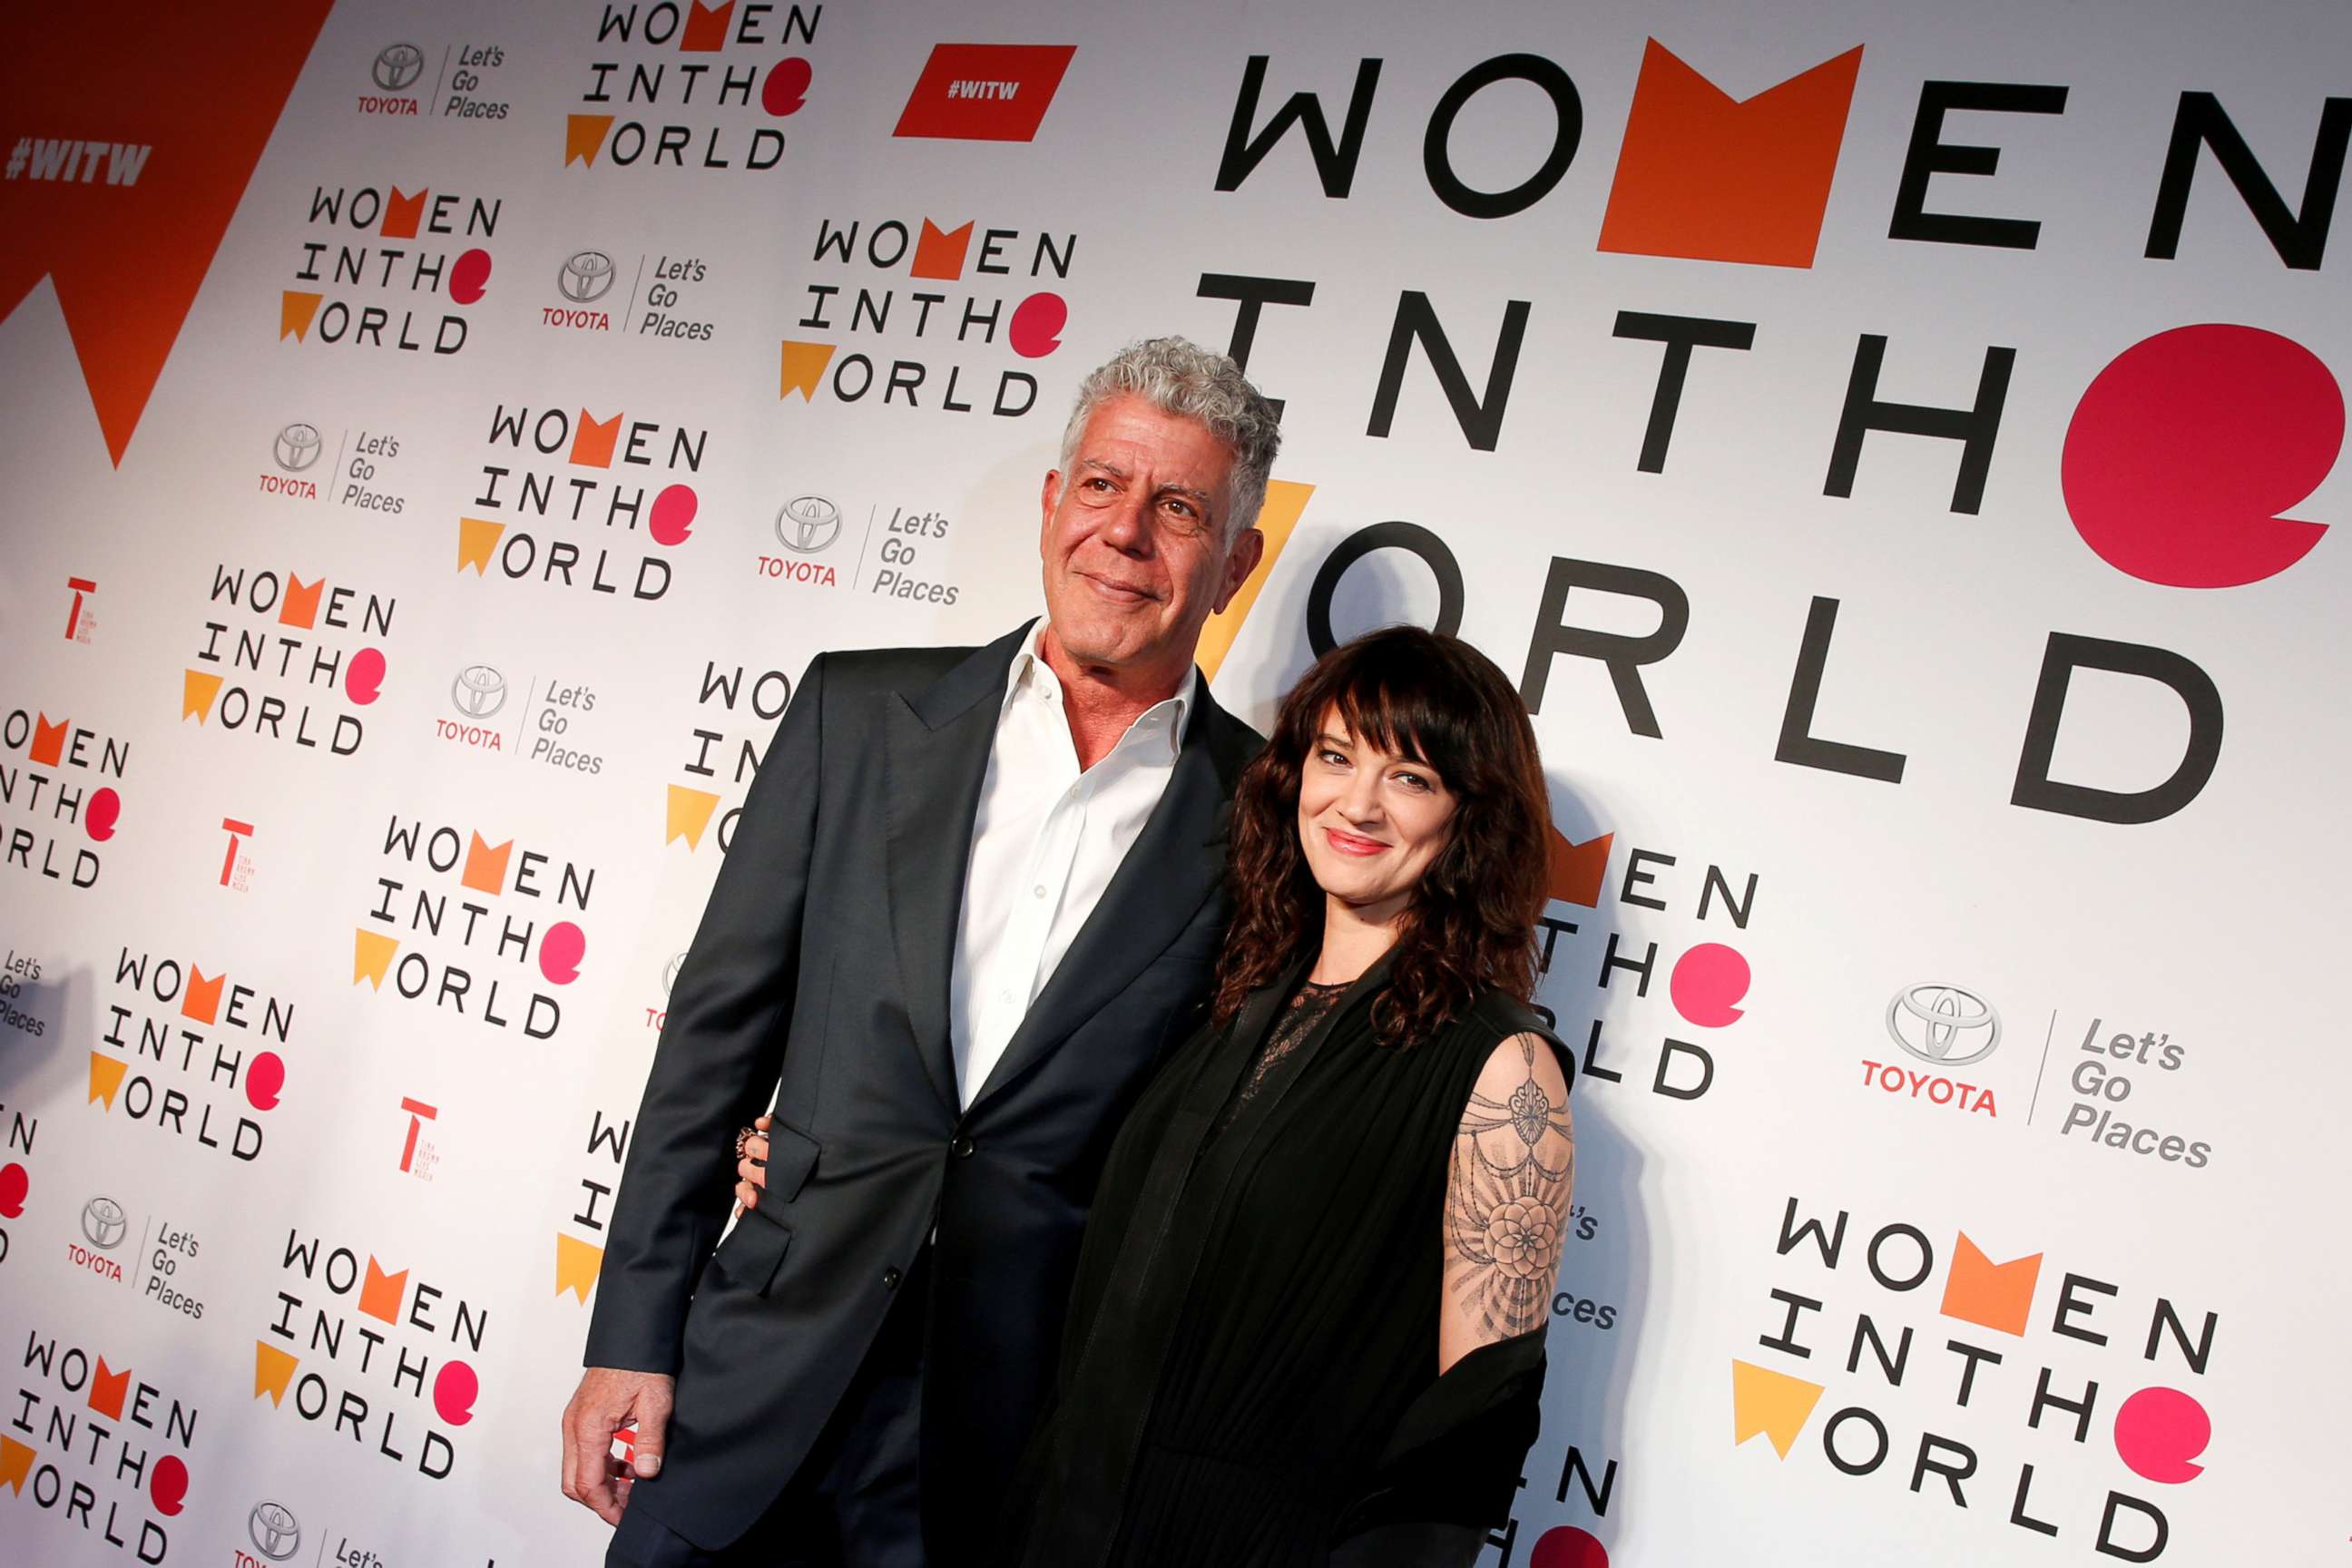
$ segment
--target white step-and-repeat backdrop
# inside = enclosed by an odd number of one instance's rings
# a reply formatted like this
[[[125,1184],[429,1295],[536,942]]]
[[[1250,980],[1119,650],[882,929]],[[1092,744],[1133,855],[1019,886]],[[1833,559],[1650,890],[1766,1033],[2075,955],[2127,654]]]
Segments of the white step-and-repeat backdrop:
[[[604,1527],[557,1494],[557,1433],[665,992],[792,684],[822,648],[987,639],[1035,606],[1035,499],[1077,376],[1130,338],[1173,331],[1233,350],[1286,411],[1265,571],[1203,648],[1222,700],[1260,721],[1322,641],[1401,617],[1460,630],[1519,681],[1546,750],[1558,830],[1542,999],[1581,1056],[1579,1203],[1556,1303],[1545,1426],[1489,1563],[2330,1563],[2348,1551],[2340,1152],[2351,1077],[2327,1019],[2347,923],[2344,378],[2352,369],[2342,190],[2352,112],[2352,14],[2331,3],[1634,5],[448,3],[275,4],[18,12],[0,67],[0,470],[7,475],[0,626],[0,1558],[25,1563],[562,1564],[595,1562]]]

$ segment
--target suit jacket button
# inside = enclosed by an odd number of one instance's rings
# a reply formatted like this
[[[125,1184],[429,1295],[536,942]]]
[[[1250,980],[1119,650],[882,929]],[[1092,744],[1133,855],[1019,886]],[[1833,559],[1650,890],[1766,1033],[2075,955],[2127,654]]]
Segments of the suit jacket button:
[[[972,1140],[967,1136],[959,1135],[951,1142],[950,1148],[952,1154],[959,1158],[969,1158],[976,1152],[976,1146]]]
[[[903,1278],[901,1271],[897,1267],[887,1267],[883,1273],[883,1282],[887,1290],[895,1290]]]

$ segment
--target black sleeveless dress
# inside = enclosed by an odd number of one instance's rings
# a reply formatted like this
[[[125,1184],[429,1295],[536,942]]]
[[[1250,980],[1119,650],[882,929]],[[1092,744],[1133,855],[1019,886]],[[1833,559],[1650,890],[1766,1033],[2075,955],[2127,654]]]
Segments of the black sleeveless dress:
[[[1102,1564],[1322,1568],[1337,1543],[1376,1527],[1418,1521],[1499,1527],[1536,1429],[1544,1365],[1543,1330],[1483,1346],[1437,1375],[1444,1207],[1452,1147],[1472,1088],[1496,1044],[1521,1031],[1543,1035],[1572,1080],[1570,1055],[1524,1004],[1490,991],[1428,1041],[1391,1049],[1373,1034],[1370,1005],[1388,983],[1384,961],[1357,982],[1261,1074],[1263,1047],[1307,969],[1303,959],[1284,981],[1255,994],[1229,1026],[1196,1033],[1148,1085],[1109,1152],[1079,1258],[1054,1405],[1032,1443],[1011,1503],[1005,1563],[1042,1568]]]

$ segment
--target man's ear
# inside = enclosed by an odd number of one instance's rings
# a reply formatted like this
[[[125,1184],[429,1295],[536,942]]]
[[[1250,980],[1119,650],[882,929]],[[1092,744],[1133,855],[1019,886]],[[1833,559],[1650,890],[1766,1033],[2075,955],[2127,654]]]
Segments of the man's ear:
[[[1044,479],[1041,488],[1041,533],[1050,527],[1061,489],[1062,477],[1057,469],[1049,469]]]
[[[1226,559],[1224,573],[1213,607],[1214,613],[1223,613],[1263,558],[1265,542],[1263,532],[1253,526],[1236,539]]]

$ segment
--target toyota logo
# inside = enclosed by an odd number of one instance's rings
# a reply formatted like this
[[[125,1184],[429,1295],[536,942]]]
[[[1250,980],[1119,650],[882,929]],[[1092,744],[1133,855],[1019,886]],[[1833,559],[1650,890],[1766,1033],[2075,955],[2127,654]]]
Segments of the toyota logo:
[[[110,1250],[120,1245],[127,1232],[127,1216],[121,1207],[111,1199],[102,1196],[94,1196],[85,1205],[81,1215],[81,1230],[92,1246],[101,1250]]]
[[[497,713],[503,705],[508,693],[508,682],[499,671],[485,664],[476,664],[462,668],[453,683],[451,693],[453,703],[461,713],[477,720],[488,719]]]
[[[273,453],[276,462],[287,473],[300,473],[314,465],[322,453],[322,439],[317,428],[310,424],[298,422],[286,425],[278,433],[274,443]]]
[[[672,955],[664,969],[662,984],[665,996],[669,995],[687,954],[682,952]]]
[[[299,1523],[289,1509],[274,1501],[264,1501],[255,1505],[248,1517],[248,1535],[256,1550],[265,1558],[274,1563],[289,1559],[299,1548],[301,1534]]]
[[[1887,1032],[1905,1051],[1921,1060],[1947,1068],[1970,1064],[1991,1055],[2000,1040],[2000,1023],[1996,1008],[1971,991],[1948,984],[1920,984],[1905,987],[1891,999],[1886,1011]]]
[[[375,57],[372,68],[372,77],[376,86],[385,92],[398,92],[414,84],[421,74],[425,59],[422,50],[413,44],[402,43],[386,47]]]
[[[794,498],[783,504],[776,519],[775,535],[784,547],[803,555],[828,548],[838,537],[842,525],[841,514],[834,502],[821,496],[811,494]]]
[[[613,259],[604,253],[592,249],[584,249],[574,253],[566,259],[559,272],[559,289],[567,300],[579,304],[593,302],[609,291],[616,274]]]

